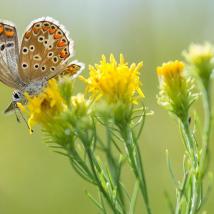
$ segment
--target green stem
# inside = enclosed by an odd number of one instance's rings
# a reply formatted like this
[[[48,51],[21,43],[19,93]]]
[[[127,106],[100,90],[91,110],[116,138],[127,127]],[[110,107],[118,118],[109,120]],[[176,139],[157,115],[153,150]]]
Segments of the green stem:
[[[98,167],[96,167],[98,163],[95,163],[95,158],[94,160],[93,154],[90,149],[86,145],[85,148],[88,156],[91,168],[93,172],[94,176],[96,180],[96,183],[100,191],[103,195],[111,208],[113,212],[113,213],[118,214],[122,213],[116,208],[115,204],[111,199],[108,194],[103,187],[103,186],[97,174],[97,170],[96,168]]]
[[[116,185],[117,193],[117,198],[118,196],[121,203],[121,208],[123,211],[123,213],[126,213],[126,204],[124,199],[124,195],[122,190],[120,180],[121,172],[121,168],[120,164],[117,163],[113,155],[112,150],[112,141],[113,141],[112,137],[112,133],[107,123],[106,122],[107,126],[106,124],[107,143],[107,147],[105,151],[106,156],[108,163],[109,169],[111,173],[114,184],[115,187]]]
[[[97,186],[101,194],[103,195],[107,202],[114,214],[124,214],[123,210],[121,208],[116,206],[120,203],[117,201],[113,200],[103,186],[103,179],[101,180],[98,174],[103,174],[103,171],[100,166],[95,156],[94,157],[94,152],[91,146],[92,144],[88,139],[88,133],[85,133],[80,131],[79,134],[80,140],[81,140],[88,158],[89,162],[91,168],[95,183]],[[104,177],[104,181],[106,185],[106,180]],[[94,137],[96,140],[96,135]]]
[[[207,173],[209,165],[209,145],[211,130],[212,119],[211,106],[210,88],[209,83],[207,87],[208,88],[204,88],[203,93],[203,99],[204,117],[204,127],[202,143],[202,151],[200,165],[201,170],[202,174],[202,178]]]
[[[201,179],[199,175],[200,170],[199,166],[199,162],[198,149],[195,140],[191,131],[190,128],[188,121],[188,116],[181,121],[181,125],[183,134],[184,141],[188,150],[188,153],[190,164],[188,167],[187,171],[191,180],[191,182],[189,182],[183,186],[181,192],[183,192],[181,196],[177,202],[177,206],[176,213],[181,213],[182,209],[182,205],[181,201],[183,200],[183,194],[185,198],[187,195],[186,202],[186,210],[188,207],[188,213],[192,214],[196,213],[201,203],[201,188],[202,184]]]
[[[177,195],[176,203],[175,214],[180,214],[182,210],[182,197],[184,196],[186,187],[189,181],[189,174],[187,173],[185,173],[182,181],[182,185],[180,189],[177,189],[178,192]]]
[[[130,164],[136,177],[139,181],[140,189],[145,203],[146,209],[148,214],[151,214],[151,209],[150,207],[148,195],[146,182],[144,173],[142,160],[140,151],[138,145],[138,143],[134,137],[131,128],[126,123],[126,126],[120,127],[119,126],[120,130],[123,140],[124,138],[125,145],[128,155],[130,162]]]
[[[181,121],[181,126],[184,139],[185,144],[187,149],[190,156],[190,158],[191,158],[195,168],[197,167],[198,163],[198,155],[197,146],[194,138],[191,132],[188,120],[188,117],[187,117]]]

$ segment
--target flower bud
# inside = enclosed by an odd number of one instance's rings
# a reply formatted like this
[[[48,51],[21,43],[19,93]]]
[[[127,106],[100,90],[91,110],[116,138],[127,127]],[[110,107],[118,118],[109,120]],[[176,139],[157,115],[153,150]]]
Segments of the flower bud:
[[[193,92],[193,89],[194,85],[192,80],[184,74],[184,63],[180,61],[176,60],[177,61],[170,61],[166,63],[163,63],[162,66],[158,67],[157,69],[157,73],[159,78],[160,86],[160,91],[158,97],[158,103],[163,106],[168,110],[176,115],[181,119],[183,119],[187,117],[188,113],[188,111],[191,105],[196,98],[196,96]]]
[[[214,68],[214,48],[211,44],[207,43],[203,44],[205,45],[194,44],[190,45],[189,49],[188,50],[183,52],[183,54],[187,62],[189,63],[190,69],[192,72],[194,74],[201,80],[204,87],[207,88],[208,88],[209,84],[209,81]]]

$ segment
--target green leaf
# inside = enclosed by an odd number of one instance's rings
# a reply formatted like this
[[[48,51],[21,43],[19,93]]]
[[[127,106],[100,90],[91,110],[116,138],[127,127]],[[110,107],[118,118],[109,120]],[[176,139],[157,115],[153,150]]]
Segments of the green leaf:
[[[86,194],[89,198],[97,207],[103,211],[104,210],[102,205],[91,195],[87,190],[86,193]]]
[[[129,210],[129,214],[134,214],[135,213],[135,209],[136,205],[137,197],[139,189],[139,181],[136,181],[135,183],[133,192],[131,198],[130,206]]]

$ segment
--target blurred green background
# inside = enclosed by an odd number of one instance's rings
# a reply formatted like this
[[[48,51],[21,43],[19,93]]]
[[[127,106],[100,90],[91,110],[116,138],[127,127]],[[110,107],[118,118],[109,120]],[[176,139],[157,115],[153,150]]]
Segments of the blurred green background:
[[[142,73],[143,89],[146,96],[145,103],[155,114],[147,118],[145,127],[141,141],[141,145],[149,191],[151,203],[154,213],[162,214],[169,213],[163,191],[168,191],[173,199],[176,193],[166,165],[166,159],[165,150],[168,149],[176,176],[180,177],[183,150],[183,146],[180,140],[176,122],[160,107],[156,103],[156,96],[158,89],[158,83],[155,71],[156,66],[167,60],[181,58],[180,52],[192,42],[214,41],[214,12],[214,2],[210,0],[107,0],[18,0],[14,1],[0,0],[1,18],[10,20],[16,23],[20,37],[24,31],[26,26],[34,19],[43,16],[51,16],[58,20],[71,32],[71,36],[75,43],[76,58],[88,65],[98,61],[101,54],[108,54],[113,53],[117,55],[122,52],[129,62],[144,60],[144,68]],[[85,195],[85,190],[93,190],[93,188],[79,178],[71,168],[67,159],[52,152],[42,141],[42,136],[40,132],[30,135],[24,124],[17,124],[14,115],[6,116],[1,113],[0,119],[0,214],[39,214],[98,213],[95,207]],[[11,90],[0,84],[0,108],[2,112],[11,100]],[[208,213],[213,213],[214,207],[214,191],[205,207]],[[129,183],[129,174],[124,179]],[[211,150],[214,156],[214,145]],[[83,74],[87,76],[87,69]],[[212,170],[214,162],[212,157]],[[142,213],[139,208],[137,213]],[[139,202],[138,207],[142,206]]]

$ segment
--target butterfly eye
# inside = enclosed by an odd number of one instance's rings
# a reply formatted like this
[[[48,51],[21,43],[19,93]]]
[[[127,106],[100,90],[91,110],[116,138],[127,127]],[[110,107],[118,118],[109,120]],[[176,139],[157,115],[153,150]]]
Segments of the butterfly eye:
[[[18,93],[14,93],[14,97],[15,99],[19,99],[20,98]]]
[[[29,50],[33,52],[35,50],[35,46],[34,45],[30,45],[29,49],[31,49]]]
[[[15,93],[14,96],[16,99],[19,99],[19,97],[18,93]]]
[[[28,54],[28,48],[27,47],[23,47],[22,52],[24,54]]]
[[[21,100],[22,99],[22,95],[21,92],[17,91],[14,91],[13,94],[12,99],[13,97],[13,101],[17,102]]]

